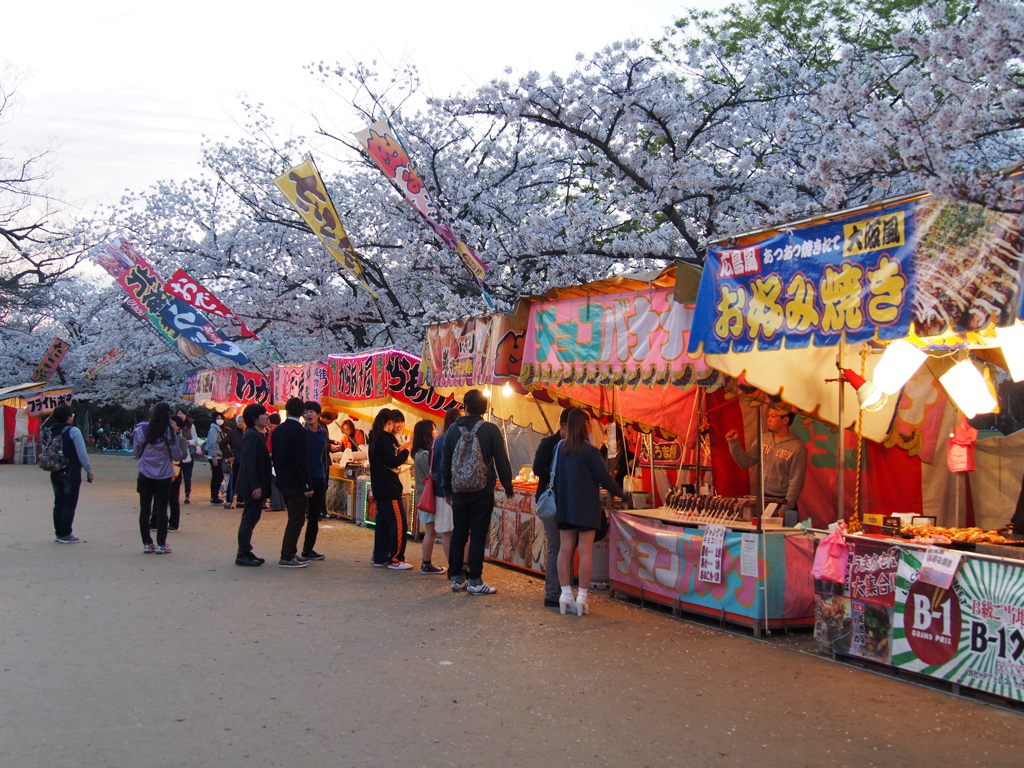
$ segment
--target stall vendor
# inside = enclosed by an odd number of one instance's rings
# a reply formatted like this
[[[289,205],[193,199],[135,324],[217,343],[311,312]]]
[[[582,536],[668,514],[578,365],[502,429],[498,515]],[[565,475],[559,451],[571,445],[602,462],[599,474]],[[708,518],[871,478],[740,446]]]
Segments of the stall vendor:
[[[796,413],[782,407],[771,407],[767,417],[767,427],[769,434],[762,444],[764,483],[764,495],[785,499],[784,505],[786,509],[796,509],[798,499],[805,481],[807,456],[807,449],[797,436],[791,433],[790,428]],[[746,469],[757,464],[757,444],[745,451],[741,448],[737,430],[730,430],[726,435],[732,456],[739,466]]]

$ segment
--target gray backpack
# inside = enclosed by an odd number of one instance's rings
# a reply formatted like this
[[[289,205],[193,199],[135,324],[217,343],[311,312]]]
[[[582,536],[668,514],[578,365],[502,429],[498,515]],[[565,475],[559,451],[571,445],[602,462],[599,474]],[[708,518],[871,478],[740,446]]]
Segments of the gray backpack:
[[[482,491],[487,487],[489,467],[485,462],[479,440],[476,433],[485,422],[481,420],[471,430],[467,430],[464,426],[460,426],[461,435],[455,447],[452,462],[452,491],[461,493]]]

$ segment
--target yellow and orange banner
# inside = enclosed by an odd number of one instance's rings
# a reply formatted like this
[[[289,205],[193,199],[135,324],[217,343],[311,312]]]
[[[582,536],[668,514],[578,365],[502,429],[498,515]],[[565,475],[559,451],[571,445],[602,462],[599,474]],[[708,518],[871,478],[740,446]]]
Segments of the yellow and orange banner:
[[[312,159],[308,159],[302,163],[286,171],[275,179],[275,183],[302,218],[321,241],[330,254],[367,290],[371,297],[376,298],[375,293],[367,282],[364,268],[350,241],[318,171]]]

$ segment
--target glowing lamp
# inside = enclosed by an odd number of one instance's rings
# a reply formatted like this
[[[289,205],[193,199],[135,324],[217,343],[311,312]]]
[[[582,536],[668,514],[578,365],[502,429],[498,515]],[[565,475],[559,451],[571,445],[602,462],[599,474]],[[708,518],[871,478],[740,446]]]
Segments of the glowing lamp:
[[[915,373],[928,356],[925,352],[907,341],[901,339],[892,343],[887,347],[872,376],[872,381],[883,392],[888,395],[893,395],[899,392]],[[1022,367],[1022,376],[1024,376],[1024,367]],[[1021,351],[1024,352],[1024,344]]]
[[[996,328],[996,335],[1000,345],[1011,376],[1014,382],[1019,382],[1024,379],[1024,326],[1018,320],[1015,325],[1005,328]]]
[[[488,386],[483,389],[483,395],[489,400],[491,397],[491,388]]]
[[[980,413],[989,413],[996,409],[997,403],[985,381],[982,375],[971,361],[963,360],[955,365],[939,379],[946,392],[958,407],[970,419]]]
[[[886,404],[887,395],[883,392],[872,382],[865,379],[851,369],[843,369],[843,377],[856,391],[859,405],[861,409],[871,412],[879,410]]]
[[[502,391],[505,396],[511,396],[513,393],[513,389],[511,386],[510,382],[506,381],[502,388]]]

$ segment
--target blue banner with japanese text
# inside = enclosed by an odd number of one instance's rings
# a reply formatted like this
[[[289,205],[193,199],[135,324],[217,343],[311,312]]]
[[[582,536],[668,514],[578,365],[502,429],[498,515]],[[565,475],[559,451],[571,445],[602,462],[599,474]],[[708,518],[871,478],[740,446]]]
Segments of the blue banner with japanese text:
[[[928,198],[835,218],[818,224],[779,232],[754,243],[709,249],[698,295],[689,350],[715,354],[773,349],[836,345],[844,333],[847,341],[888,340],[907,337],[912,329],[919,336],[984,330],[988,325],[1011,325],[1021,312],[1022,216],[991,211],[975,205]]]

